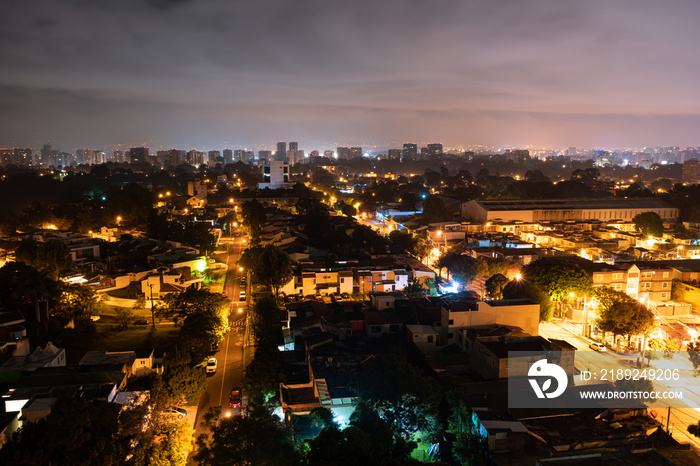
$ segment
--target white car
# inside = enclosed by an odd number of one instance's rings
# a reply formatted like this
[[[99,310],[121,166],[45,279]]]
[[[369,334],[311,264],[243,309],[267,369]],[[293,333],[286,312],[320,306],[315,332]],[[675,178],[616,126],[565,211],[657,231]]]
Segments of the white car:
[[[246,292],[244,291],[240,291],[239,298],[240,301],[245,301],[246,299]]]
[[[208,359],[206,366],[206,372],[207,374],[211,374],[215,373],[217,369],[218,363],[216,358],[213,357]]]
[[[182,408],[176,407],[169,407],[171,408],[167,408],[164,412],[171,415],[182,417],[186,417],[187,415],[187,411]]]
[[[589,345],[589,347],[592,349],[596,351],[606,351],[606,347],[602,343],[594,342]]]

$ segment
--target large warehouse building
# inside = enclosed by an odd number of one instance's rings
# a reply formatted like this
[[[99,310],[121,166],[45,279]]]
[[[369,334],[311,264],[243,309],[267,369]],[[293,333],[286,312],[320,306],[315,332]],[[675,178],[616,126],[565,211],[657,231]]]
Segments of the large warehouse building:
[[[505,221],[519,221],[526,222],[575,220],[630,221],[638,214],[651,211],[656,213],[664,220],[675,221],[679,214],[679,210],[671,205],[659,199],[654,198],[604,199],[590,199],[544,199],[522,200],[474,200],[461,204],[461,216],[471,221],[485,223],[498,220]]]

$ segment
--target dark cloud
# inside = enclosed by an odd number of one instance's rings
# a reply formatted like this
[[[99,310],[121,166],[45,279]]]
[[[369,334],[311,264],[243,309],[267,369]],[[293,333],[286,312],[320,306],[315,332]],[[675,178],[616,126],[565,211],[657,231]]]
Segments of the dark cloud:
[[[440,139],[447,143],[599,145],[697,144],[694,128],[700,109],[696,79],[700,72],[697,21],[700,4],[677,1],[622,0],[617,2],[549,0],[472,1],[452,0],[401,0],[337,2],[318,0],[231,1],[123,0],[119,2],[6,0],[0,4],[0,95],[1,113],[0,146],[15,141],[35,144],[44,140],[64,140],[69,145],[101,144],[100,138],[111,141],[156,140],[166,145],[214,145],[222,141],[243,145],[252,141],[291,138],[318,141],[373,142]]]

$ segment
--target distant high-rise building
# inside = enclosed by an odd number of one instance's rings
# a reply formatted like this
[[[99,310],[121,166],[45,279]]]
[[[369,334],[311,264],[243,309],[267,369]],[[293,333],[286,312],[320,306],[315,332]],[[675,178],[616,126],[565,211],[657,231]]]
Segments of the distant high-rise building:
[[[350,148],[346,147],[337,147],[336,151],[337,157],[340,160],[346,160],[350,158],[351,158]]]
[[[49,144],[44,144],[40,152],[41,156],[41,162],[44,163],[49,164],[51,158],[53,154],[52,146]]]
[[[349,158],[358,158],[362,157],[363,153],[362,152],[362,147],[351,147],[350,149],[351,157]]]
[[[287,152],[287,148],[286,142],[278,142],[277,145],[277,150],[275,153],[275,159],[279,161],[283,160],[286,156]]]
[[[92,150],[88,149],[76,149],[76,163],[80,165],[81,164],[91,163],[90,162]]]
[[[124,163],[125,161],[125,159],[124,152],[120,150],[115,150],[113,153],[113,160],[117,163]]]
[[[234,150],[233,155],[233,157],[234,163],[241,162],[245,161],[245,155],[246,151],[245,150],[237,149],[239,150]]]
[[[157,152],[157,163],[161,164],[166,167],[168,166],[172,166],[174,167],[186,162],[187,158],[187,154],[185,150],[171,149],[172,150],[160,151]]]
[[[107,159],[106,152],[101,150],[94,150],[93,153],[92,160],[92,164],[102,164],[107,162]]]
[[[8,165],[13,164],[14,154],[14,149],[12,148],[1,148],[0,151],[0,164],[4,165]]]
[[[192,149],[187,153],[187,157],[188,163],[192,165],[199,166],[205,163],[206,159],[206,153]]]
[[[430,158],[430,153],[428,147],[421,147],[420,150],[419,156],[420,160],[429,160]]]
[[[260,150],[262,151],[258,151],[258,159],[261,160],[269,161],[272,159],[273,153],[272,151],[266,150]]]
[[[686,160],[683,164],[683,181],[688,182],[696,183],[700,181],[700,160],[695,159]]]
[[[136,147],[129,149],[129,154],[128,159],[130,163],[141,163],[149,161],[149,149],[146,147]]]
[[[504,154],[508,160],[513,160],[515,163],[520,164],[527,162],[530,160],[529,150],[517,149],[512,150],[507,150]]]
[[[233,151],[230,149],[224,149],[223,152],[223,160],[224,164],[229,164],[233,163],[234,158],[233,157]]]
[[[214,165],[217,163],[221,163],[223,160],[221,156],[221,152],[217,150],[213,150],[208,152],[208,165]]]
[[[389,149],[388,152],[388,158],[393,160],[400,159],[401,157],[401,149]]]
[[[413,143],[404,143],[401,156],[402,160],[416,160],[418,153],[418,148],[417,144]]]
[[[428,144],[428,148],[430,156],[433,157],[441,156],[443,153],[443,145],[440,143],[431,143],[433,144]]]
[[[569,147],[566,151],[565,155],[569,157],[572,157],[577,155],[577,151],[576,147]]]
[[[323,156],[326,158],[334,158],[335,155],[333,151],[331,150],[325,150]]]
[[[30,148],[15,148],[15,154],[16,160],[18,165],[23,166],[31,166],[35,165],[33,155],[33,150]]]
[[[270,161],[269,163],[263,166],[263,182],[258,184],[258,187],[262,189],[264,188],[277,189],[289,186],[290,180],[289,174],[290,176],[289,164],[279,161]]]
[[[309,157],[318,157],[320,155],[318,150],[313,150],[309,152]]]
[[[292,150],[297,151],[298,149],[298,142],[291,141],[290,143],[289,141],[289,150]]]

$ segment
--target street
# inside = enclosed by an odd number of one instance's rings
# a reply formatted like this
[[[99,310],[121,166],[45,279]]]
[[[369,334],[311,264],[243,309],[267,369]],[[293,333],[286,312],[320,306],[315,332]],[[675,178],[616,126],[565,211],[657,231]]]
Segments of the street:
[[[195,438],[204,432],[201,426],[204,414],[212,407],[222,406],[222,416],[227,413],[238,414],[238,409],[233,410],[229,408],[229,395],[232,387],[242,387],[243,365],[243,354],[242,345],[245,327],[244,326],[247,309],[246,302],[239,300],[241,291],[245,291],[245,286],[241,285],[240,278],[246,275],[246,271],[241,271],[237,264],[242,252],[247,246],[247,236],[242,237],[222,238],[220,242],[228,247],[228,253],[220,260],[225,260],[228,266],[224,284],[224,288],[231,303],[231,311],[229,319],[231,328],[220,345],[218,351],[213,356],[218,360],[218,367],[216,373],[208,377],[206,390],[201,397],[197,410],[195,429]]]
[[[696,377],[693,372],[693,367],[686,355],[680,352],[672,360],[662,359],[651,361],[651,367],[655,369],[677,369],[680,374],[679,380],[673,380],[661,382],[657,380],[653,381],[654,389],[662,391],[683,389],[684,396],[683,403],[687,404],[688,408],[679,408],[657,407],[660,403],[655,404],[654,409],[649,409],[650,413],[665,429],[668,425],[668,430],[675,439],[682,443],[689,443],[696,451],[700,452],[700,439],[688,433],[688,426],[700,422],[700,377]],[[611,350],[601,352],[595,351],[589,348],[590,341],[581,336],[582,329],[581,325],[555,321],[540,324],[540,335],[546,338],[553,338],[567,341],[576,348],[575,367],[579,370],[585,370],[593,372],[599,372],[604,368],[608,370],[627,369],[637,368],[637,355],[624,356]],[[589,383],[599,383],[599,381],[592,381]],[[577,385],[585,382],[578,381]]]

